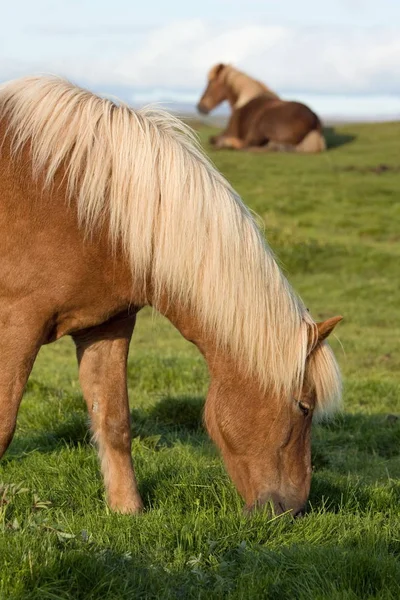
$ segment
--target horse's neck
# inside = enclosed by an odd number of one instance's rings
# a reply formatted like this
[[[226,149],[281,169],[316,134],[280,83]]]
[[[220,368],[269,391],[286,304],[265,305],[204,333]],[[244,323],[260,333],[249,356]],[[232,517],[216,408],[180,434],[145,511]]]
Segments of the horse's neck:
[[[279,99],[277,95],[268,88],[262,84],[258,82],[253,82],[256,84],[245,89],[238,95],[235,104],[231,107],[236,109],[240,108],[255,98],[262,96],[265,96],[266,100],[275,101]]]
[[[220,347],[215,338],[212,332],[205,332],[199,318],[189,309],[175,302],[171,304],[167,295],[163,295],[158,299],[157,308],[178,330],[185,339],[193,343],[199,350],[204,357],[208,366],[210,374],[213,376],[228,369],[232,372],[232,364],[233,360],[228,352]]]
[[[243,74],[242,73],[236,72],[234,77],[228,77],[227,83],[228,91],[228,100],[232,109],[236,109],[240,108],[255,98],[264,95],[272,100],[279,99],[279,96],[262,83]]]
[[[263,91],[262,88],[256,85],[252,85],[247,88],[242,90],[238,95],[237,99],[234,105],[235,110],[236,109],[240,108],[258,96],[262,95]]]

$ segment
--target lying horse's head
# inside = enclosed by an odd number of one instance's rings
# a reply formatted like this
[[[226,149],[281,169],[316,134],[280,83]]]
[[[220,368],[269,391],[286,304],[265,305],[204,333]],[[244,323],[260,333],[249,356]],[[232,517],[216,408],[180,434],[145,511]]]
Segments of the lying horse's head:
[[[311,463],[311,426],[314,412],[325,408],[317,405],[331,385],[331,395],[340,383],[332,352],[324,341],[342,317],[335,317],[317,325],[318,339],[313,339],[310,352],[306,361],[302,389],[290,398],[263,392],[250,377],[239,378],[237,374],[223,366],[212,379],[205,410],[205,422],[211,436],[220,449],[227,469],[234,483],[245,501],[248,511],[271,501],[276,515],[287,511],[295,516],[303,513],[310,489],[312,468]]]
[[[224,72],[227,66],[221,63],[214,66],[210,71],[208,75],[208,84],[197,106],[198,111],[203,114],[207,114],[226,99],[228,99],[228,92],[224,80]]]

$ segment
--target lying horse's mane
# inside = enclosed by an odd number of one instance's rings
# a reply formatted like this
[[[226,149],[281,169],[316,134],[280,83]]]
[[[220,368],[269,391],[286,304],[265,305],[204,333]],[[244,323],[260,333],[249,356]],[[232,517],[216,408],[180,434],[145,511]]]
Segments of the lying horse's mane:
[[[241,107],[252,99],[261,95],[267,96],[272,99],[279,99],[279,97],[276,93],[263,83],[253,78],[241,71],[230,65],[226,65],[224,68],[224,80],[227,85],[229,85],[238,96],[238,101],[235,105],[235,109]]]
[[[108,221],[112,246],[121,243],[137,282],[142,280],[143,290],[150,279],[152,286],[152,304],[157,308],[162,294],[166,293],[170,303],[179,303],[198,317],[205,331],[215,336],[217,343],[230,351],[241,369],[257,378],[263,388],[292,397],[303,383],[310,331],[316,331],[315,324],[281,272],[247,208],[236,193],[205,157],[188,127],[166,112],[146,108],[138,111],[95,95],[64,80],[52,77],[33,77],[13,81],[1,87],[0,94],[0,116],[6,120],[15,156],[24,147],[30,144],[33,173],[43,172],[46,185],[51,185],[58,169],[64,169],[70,201],[76,202],[79,221],[89,233]],[[325,343],[315,350],[307,376],[316,383],[319,407],[324,412],[334,406],[340,395],[340,379],[333,355]]]

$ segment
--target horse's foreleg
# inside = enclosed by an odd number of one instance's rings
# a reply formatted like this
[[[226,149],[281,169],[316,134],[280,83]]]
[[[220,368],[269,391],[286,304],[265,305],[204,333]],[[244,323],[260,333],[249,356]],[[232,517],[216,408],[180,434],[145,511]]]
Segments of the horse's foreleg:
[[[8,314],[7,310],[2,310],[0,316],[0,358],[1,362],[0,379],[0,459],[5,452],[12,440],[16,424],[17,415],[24,389],[38,351],[41,345],[43,337],[43,328],[36,322],[34,317],[27,318],[22,311],[15,314]]]
[[[217,149],[223,149],[221,148],[240,150],[246,148],[246,142],[234,136],[219,136],[214,143],[214,147]]]
[[[98,448],[109,504],[112,509],[124,513],[137,513],[144,507],[138,490],[132,462],[130,421],[126,377],[127,360],[129,345],[135,322],[135,317],[113,322],[73,335],[77,348],[80,381],[91,419],[92,428]]]
[[[227,139],[227,135],[225,131],[220,134],[215,136],[210,136],[209,138],[209,142],[211,146],[215,149],[220,149],[226,147],[225,144],[225,140]]]
[[[240,111],[235,110],[230,117],[226,127],[219,135],[215,136],[211,136],[209,139],[210,144],[216,149],[229,148],[238,149],[242,149],[243,140],[240,139]]]

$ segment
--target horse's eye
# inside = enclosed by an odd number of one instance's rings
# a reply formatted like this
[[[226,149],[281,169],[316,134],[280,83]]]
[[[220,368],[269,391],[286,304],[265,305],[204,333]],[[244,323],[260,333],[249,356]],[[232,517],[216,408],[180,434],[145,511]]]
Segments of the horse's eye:
[[[300,409],[304,415],[304,416],[308,416],[308,415],[310,411],[310,406],[307,404],[300,401],[298,404],[298,405]]]

